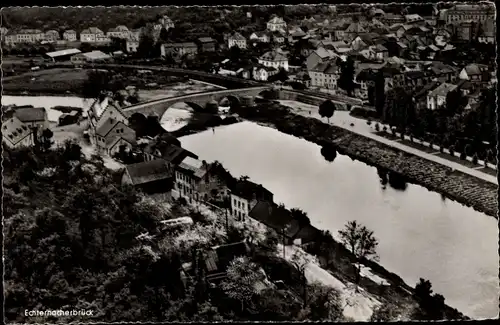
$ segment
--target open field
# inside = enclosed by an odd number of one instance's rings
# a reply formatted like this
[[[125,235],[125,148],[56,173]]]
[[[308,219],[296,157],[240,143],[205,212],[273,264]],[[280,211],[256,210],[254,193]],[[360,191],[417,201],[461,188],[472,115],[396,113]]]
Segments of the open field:
[[[31,71],[21,75],[4,78],[3,83],[3,89],[6,94],[17,94],[27,92],[25,93],[33,95],[42,94],[56,94],[69,93],[76,94],[80,92],[83,84],[87,77],[86,70],[64,69],[52,69],[48,70]]]

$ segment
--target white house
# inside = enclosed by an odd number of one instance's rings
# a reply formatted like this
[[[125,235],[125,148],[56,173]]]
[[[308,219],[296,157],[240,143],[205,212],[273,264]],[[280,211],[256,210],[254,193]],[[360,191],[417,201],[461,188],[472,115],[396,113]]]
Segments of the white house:
[[[254,80],[261,81],[267,81],[269,77],[278,73],[278,69],[271,67],[256,67],[258,68],[254,68],[252,75]]]
[[[472,63],[464,67],[461,71],[459,75],[459,78],[463,80],[476,81],[482,81],[483,77],[483,73],[489,69],[486,65]]]
[[[133,53],[137,52],[138,47],[139,45],[139,41],[135,40],[130,40],[130,39],[126,41],[126,49],[128,53]]]
[[[265,43],[269,43],[271,39],[269,33],[265,31],[261,31],[259,32],[255,32],[250,35],[249,39],[253,41],[256,41]]]
[[[286,31],[287,23],[280,17],[274,16],[267,24],[267,29],[272,32],[282,32]]]
[[[427,109],[432,110],[434,110],[446,105],[446,97],[449,92],[454,91],[457,87],[458,86],[451,84],[447,83],[443,83],[427,94]]]
[[[100,37],[104,36],[104,32],[98,28],[96,27],[90,27],[90,28],[83,30],[80,34],[80,41],[89,43],[96,42],[98,37]]]
[[[168,30],[175,27],[174,23],[171,18],[167,17],[169,16],[164,15],[163,17],[159,19],[159,22],[162,26],[164,28],[167,30]]]
[[[111,29],[107,31],[107,37],[111,38],[112,37],[125,39],[129,38],[130,33],[129,29],[125,26],[123,25],[121,25]]]
[[[244,221],[248,220],[249,213],[255,206],[259,201],[273,203],[273,194],[269,191],[263,187],[252,182],[247,180],[240,180],[236,185],[231,191],[230,197],[231,201],[231,212],[232,216],[239,220]]]
[[[282,68],[287,71],[289,70],[288,59],[286,55],[282,52],[277,50],[273,50],[265,53],[258,60],[259,64],[261,64],[267,67],[272,67],[276,69],[278,69]]]
[[[63,34],[63,39],[69,41],[76,41],[77,39],[77,35],[75,31],[73,30],[66,30]]]
[[[241,49],[246,49],[247,47],[247,40],[241,34],[236,32],[232,35],[228,37],[228,48],[235,46],[239,47]]]

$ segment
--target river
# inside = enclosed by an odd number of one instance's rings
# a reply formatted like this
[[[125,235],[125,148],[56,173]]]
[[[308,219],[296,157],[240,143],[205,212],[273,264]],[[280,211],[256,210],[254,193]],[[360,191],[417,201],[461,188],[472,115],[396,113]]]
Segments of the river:
[[[290,208],[299,207],[307,212],[313,225],[321,229],[329,230],[334,236],[349,220],[356,220],[373,230],[379,241],[378,253],[381,265],[402,277],[409,285],[414,286],[420,277],[431,280],[434,292],[443,294],[447,303],[472,318],[492,318],[498,316],[498,295],[500,291],[498,281],[498,229],[497,220],[452,201],[442,199],[441,195],[416,185],[409,184],[405,191],[395,190],[388,186],[384,189],[381,184],[376,169],[346,156],[338,155],[331,164],[323,158],[317,145],[250,122],[242,122],[208,131],[180,138],[182,146],[208,161],[218,160],[235,176],[247,175],[255,182],[262,184],[274,193],[275,199]]]

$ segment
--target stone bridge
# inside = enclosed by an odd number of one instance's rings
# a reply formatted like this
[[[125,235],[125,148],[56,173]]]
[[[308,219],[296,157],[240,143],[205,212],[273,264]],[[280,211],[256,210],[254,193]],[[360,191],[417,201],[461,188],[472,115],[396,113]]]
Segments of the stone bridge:
[[[262,87],[257,87],[238,89],[219,90],[215,91],[188,94],[170,98],[166,98],[130,106],[123,108],[122,112],[128,117],[130,117],[134,114],[139,113],[145,116],[155,115],[161,118],[168,108],[177,103],[185,103],[187,104],[197,111],[202,111],[208,102],[215,101],[219,104],[223,99],[227,98],[231,104],[237,104],[241,103],[244,97],[248,96],[253,99],[266,90],[272,88],[268,86],[260,86]]]

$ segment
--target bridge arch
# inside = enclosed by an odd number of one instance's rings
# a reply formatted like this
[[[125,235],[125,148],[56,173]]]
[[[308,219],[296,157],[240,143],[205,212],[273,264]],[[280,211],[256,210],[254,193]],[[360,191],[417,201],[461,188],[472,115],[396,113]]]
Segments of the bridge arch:
[[[219,106],[228,106],[232,108],[237,107],[239,107],[241,104],[241,99],[238,97],[233,95],[229,95],[221,98],[218,102]]]

